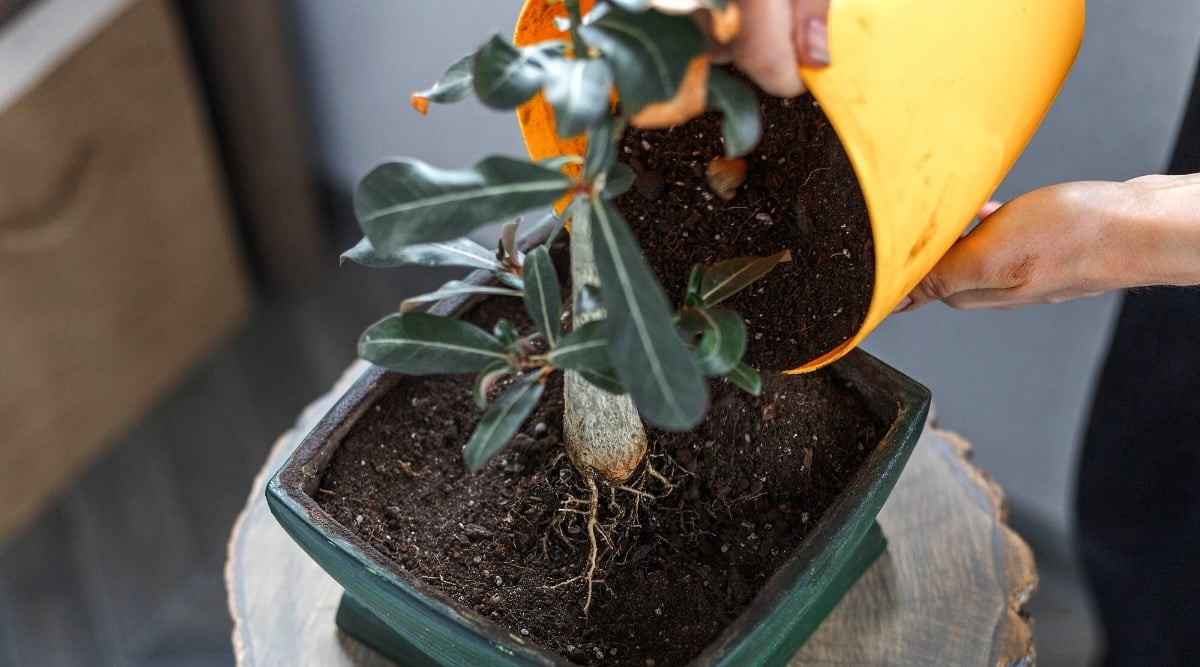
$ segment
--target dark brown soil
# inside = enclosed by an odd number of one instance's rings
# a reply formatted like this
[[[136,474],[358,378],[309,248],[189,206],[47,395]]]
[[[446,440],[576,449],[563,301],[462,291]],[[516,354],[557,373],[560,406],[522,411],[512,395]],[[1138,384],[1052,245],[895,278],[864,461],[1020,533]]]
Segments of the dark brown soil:
[[[597,518],[603,534],[591,612],[583,614],[589,549],[585,513],[590,490],[561,450],[561,387],[557,379],[516,440],[477,475],[466,473],[460,451],[481,412],[470,399],[471,377],[406,378],[356,425],[329,465],[316,498],[331,515],[410,572],[497,623],[580,664],[679,665],[695,656],[748,605],[764,581],[799,543],[881,437],[887,425],[874,417],[859,395],[825,371],[803,376],[764,375],[763,395],[754,399],[720,380],[712,383],[712,411],[693,433],[650,432],[650,464],[663,480],[644,470],[628,484],[640,492],[601,486]],[[789,247],[796,258],[726,304],[747,318],[750,340],[747,361],[760,368],[787,369],[832,349],[858,329],[869,301],[874,263],[865,209],[847,159],[819,109],[808,96],[794,101],[766,100],[765,144],[749,158],[748,179],[731,201],[720,200],[704,185],[707,162],[722,154],[717,116],[706,116],[678,129],[629,133],[624,152],[639,175],[634,189],[618,201],[671,296],[680,300],[691,266],[746,254],[767,255]],[[466,318],[488,327],[514,302],[489,301]]]
[[[628,132],[624,141],[624,157],[639,175],[634,187],[617,201],[670,297],[681,301],[691,267],[743,255],[769,255],[790,248],[795,261],[779,266],[753,286],[723,304],[745,317],[750,337],[745,361],[758,368],[786,370],[823,355],[856,333],[869,307],[874,273],[873,247],[865,204],[850,162],[827,119],[810,95],[791,100],[761,96],[765,128],[761,145],[747,157],[747,179],[731,200],[725,202],[706,186],[705,171],[710,161],[723,155],[719,114],[707,114],[684,125],[665,130]]]
[[[332,459],[316,498],[328,513],[406,569],[482,615],[581,664],[680,665],[696,655],[748,604],[764,581],[801,540],[883,434],[886,425],[874,417],[861,398],[826,371],[802,376],[765,375],[763,395],[752,398],[720,380],[712,385],[712,412],[694,433],[651,432],[650,463],[675,486],[672,491],[646,473],[630,483],[656,498],[602,486],[598,520],[606,532],[592,609],[583,615],[588,547],[583,510],[590,493],[562,452],[560,385],[552,384],[542,405],[514,442],[477,475],[466,473],[460,451],[480,413],[470,397],[470,377],[406,378],[357,424]],[[495,321],[500,301],[485,304],[468,318],[480,323]]]

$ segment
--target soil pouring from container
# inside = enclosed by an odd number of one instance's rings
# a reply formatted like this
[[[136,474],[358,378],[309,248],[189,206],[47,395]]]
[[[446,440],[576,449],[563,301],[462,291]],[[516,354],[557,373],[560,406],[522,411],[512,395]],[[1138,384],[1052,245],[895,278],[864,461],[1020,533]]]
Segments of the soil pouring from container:
[[[1064,81],[1083,38],[1084,0],[957,0],[950,3],[918,0],[832,0],[828,20],[832,65],[822,69],[800,68],[801,77],[827,115],[853,164],[869,211],[875,254],[875,281],[866,319],[852,338],[814,359],[797,359],[791,372],[809,372],[835,361],[855,347],[895,309],[960,236],[1024,149]],[[529,155],[535,159],[583,153],[585,137],[557,138],[554,129],[552,110],[540,95],[517,111]],[[562,36],[553,19],[564,14],[563,3],[527,0],[514,33],[517,45],[527,45]]]

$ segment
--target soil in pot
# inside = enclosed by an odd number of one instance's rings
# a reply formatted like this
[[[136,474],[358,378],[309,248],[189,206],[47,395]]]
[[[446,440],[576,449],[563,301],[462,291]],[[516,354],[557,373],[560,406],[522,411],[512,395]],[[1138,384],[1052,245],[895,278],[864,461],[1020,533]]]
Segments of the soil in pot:
[[[460,451],[481,412],[471,399],[471,377],[405,378],[358,422],[332,459],[315,498],[333,517],[418,578],[519,635],[585,665],[678,665],[697,655],[745,608],[778,565],[795,549],[887,429],[858,394],[827,371],[800,376],[765,375],[762,396],[752,398],[724,381],[713,381],[711,413],[693,433],[650,431],[649,465],[625,488],[597,487],[595,496],[562,452],[561,386],[552,382],[541,405],[512,444],[477,475],[466,473]],[[624,151],[638,174],[635,188],[619,202],[671,296],[681,296],[690,265],[745,254],[769,255],[788,247],[796,258],[727,304],[749,319],[751,365],[786,369],[835,346],[856,331],[869,299],[872,263],[865,211],[853,172],[822,114],[808,97],[790,101],[765,100],[767,141],[748,159],[748,179],[728,202],[709,193],[703,174],[709,160],[720,155],[719,118],[707,116],[670,131],[629,133]],[[488,327],[501,317],[516,321],[515,302],[489,301],[464,318]],[[598,559],[590,562],[589,519],[599,542]],[[587,574],[594,564],[593,598],[586,614]]]
[[[742,255],[766,256],[790,249],[794,261],[781,264],[763,278],[722,305],[740,313],[746,321],[749,337],[746,361],[756,368],[788,370],[830,351],[857,332],[869,307],[874,276],[874,255],[868,213],[855,173],[833,128],[810,94],[788,101],[759,93],[763,119],[763,140],[745,159],[745,182],[725,200],[706,182],[710,163],[724,154],[719,114],[710,113],[669,130],[629,130],[624,138],[623,155],[638,176],[632,189],[617,201],[669,296],[682,300],[691,267]]]

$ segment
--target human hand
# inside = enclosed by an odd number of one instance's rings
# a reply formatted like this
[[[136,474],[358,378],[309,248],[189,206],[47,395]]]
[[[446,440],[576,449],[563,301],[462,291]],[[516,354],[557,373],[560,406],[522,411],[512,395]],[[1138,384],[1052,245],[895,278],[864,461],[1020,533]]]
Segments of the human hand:
[[[912,310],[937,299],[955,308],[1010,308],[1039,303],[1054,303],[1122,288],[1162,284],[1186,285],[1200,283],[1200,173],[1187,176],[1146,176],[1126,182],[1075,182],[1038,189],[999,207],[993,203],[981,210],[981,224],[957,242],[897,310]]]
[[[799,64],[814,67],[825,67],[830,61],[826,21],[830,0],[741,0],[737,3],[741,18],[740,31],[728,45],[715,44],[710,52],[714,62],[732,62],[767,93],[782,97],[795,97],[806,91],[795,66]]]

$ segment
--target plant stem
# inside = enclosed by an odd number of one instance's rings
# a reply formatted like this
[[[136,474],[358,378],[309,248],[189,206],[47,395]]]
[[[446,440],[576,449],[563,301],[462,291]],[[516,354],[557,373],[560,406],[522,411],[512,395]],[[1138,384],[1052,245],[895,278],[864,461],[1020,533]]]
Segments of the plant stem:
[[[582,18],[579,0],[563,0],[567,9],[570,26],[569,30],[572,41],[573,57],[577,59],[587,58],[588,53],[587,45],[583,40],[579,33],[578,29],[582,23]]]
[[[596,387],[574,372],[566,372],[564,380],[564,427],[567,451],[577,469],[584,473],[593,469],[613,484],[621,484],[631,476],[645,456],[647,445],[645,429],[629,395],[614,395]],[[599,285],[599,280],[592,251],[590,209],[587,205],[572,206],[570,242],[572,287],[574,291],[573,323],[575,327],[606,316],[603,310],[580,312],[579,292],[586,284]],[[586,203],[582,196],[578,201]]]

